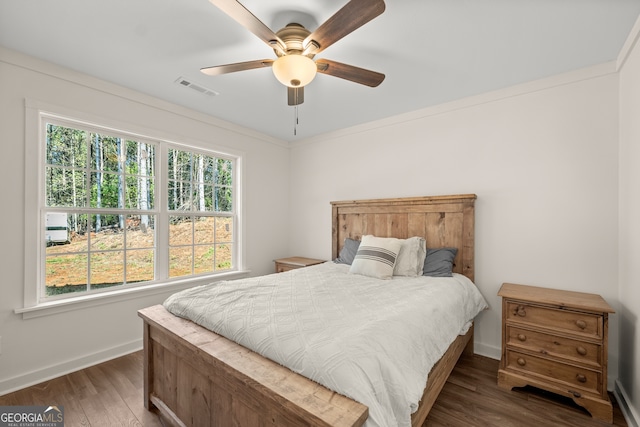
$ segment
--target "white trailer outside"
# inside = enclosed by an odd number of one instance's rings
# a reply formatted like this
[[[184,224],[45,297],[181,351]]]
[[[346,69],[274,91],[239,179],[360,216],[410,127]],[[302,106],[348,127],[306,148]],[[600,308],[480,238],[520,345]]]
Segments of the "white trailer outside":
[[[67,217],[67,213],[47,213],[46,216],[46,233],[45,231],[47,245],[56,244],[69,243],[69,238]]]

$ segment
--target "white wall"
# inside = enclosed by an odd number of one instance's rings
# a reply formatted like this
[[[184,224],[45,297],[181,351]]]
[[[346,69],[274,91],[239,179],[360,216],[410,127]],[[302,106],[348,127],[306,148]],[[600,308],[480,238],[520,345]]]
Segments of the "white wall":
[[[617,291],[618,169],[618,76],[612,63],[597,67],[388,119],[296,144],[291,153],[291,252],[299,255],[326,258],[330,257],[330,200],[474,193],[478,196],[476,204],[476,282],[492,308],[478,317],[475,339],[476,352],[499,359],[501,342],[501,307],[497,293],[503,281],[601,294],[617,310],[620,305]],[[613,315],[610,322],[609,372],[611,381],[617,378],[618,316]]]
[[[638,426],[640,419],[640,254],[640,106],[640,47],[637,42],[640,31],[640,19],[630,40],[635,46],[624,59],[620,72],[620,218],[619,249],[620,259],[619,316],[620,320],[619,375],[618,385]]]
[[[51,104],[145,129],[157,130],[161,136],[168,135],[180,140],[201,141],[219,149],[228,148],[245,153],[244,195],[246,236],[246,266],[255,275],[273,272],[273,258],[289,255],[287,239],[281,238],[288,234],[288,179],[289,151],[285,144],[210,117],[65,69],[18,54],[0,47],[0,175],[2,208],[0,212],[3,250],[0,259],[0,334],[2,346],[0,357],[0,393],[68,371],[141,348],[142,324],[136,313],[137,309],[162,302],[168,295],[167,291],[119,302],[32,319],[25,320],[13,310],[23,306],[24,273],[24,230],[31,224],[25,224],[25,140],[25,99]],[[265,206],[283,206],[283,209],[264,209]]]

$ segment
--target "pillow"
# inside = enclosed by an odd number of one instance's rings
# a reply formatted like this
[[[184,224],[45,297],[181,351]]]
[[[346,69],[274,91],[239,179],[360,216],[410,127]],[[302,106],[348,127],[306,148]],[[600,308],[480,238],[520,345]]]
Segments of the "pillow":
[[[369,235],[364,235],[349,272],[354,274],[358,274],[381,279],[391,279],[398,254],[403,240],[394,238],[382,238]]]
[[[423,273],[424,276],[440,277],[452,277],[453,262],[458,250],[457,248],[437,248],[435,249],[427,249],[427,252],[424,264]]]
[[[416,277],[422,275],[424,263],[426,255],[426,242],[424,238],[418,237],[411,237],[403,241],[394,269],[393,276],[401,276]]]
[[[356,255],[358,249],[360,245],[360,241],[349,238],[346,238],[343,247],[340,252],[338,257],[334,261],[335,263],[351,265]]]

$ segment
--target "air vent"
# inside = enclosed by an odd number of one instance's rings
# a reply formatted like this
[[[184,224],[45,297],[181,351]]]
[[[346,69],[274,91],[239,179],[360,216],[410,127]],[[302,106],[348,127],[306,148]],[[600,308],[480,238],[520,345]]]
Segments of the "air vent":
[[[215,96],[220,94],[213,90],[194,83],[188,80],[183,77],[180,77],[174,82],[180,85],[187,87],[207,96]]]

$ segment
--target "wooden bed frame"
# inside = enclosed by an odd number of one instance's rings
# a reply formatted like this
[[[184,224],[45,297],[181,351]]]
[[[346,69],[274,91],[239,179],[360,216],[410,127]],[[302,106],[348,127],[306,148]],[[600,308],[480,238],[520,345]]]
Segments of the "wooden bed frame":
[[[138,311],[144,322],[144,405],[149,410],[156,410],[165,424],[180,426],[346,426],[361,426],[369,416],[367,407],[332,391],[190,321],[173,316],[161,304]],[[428,247],[455,247],[459,249],[453,270],[474,280],[474,195],[447,196],[364,200],[332,202],[332,257],[336,258],[346,237],[358,239],[365,234],[387,237],[407,238],[413,236],[425,236]],[[473,352],[473,326],[466,335],[459,336],[432,370],[419,408],[412,416],[412,426],[422,426],[439,393],[461,354]]]

